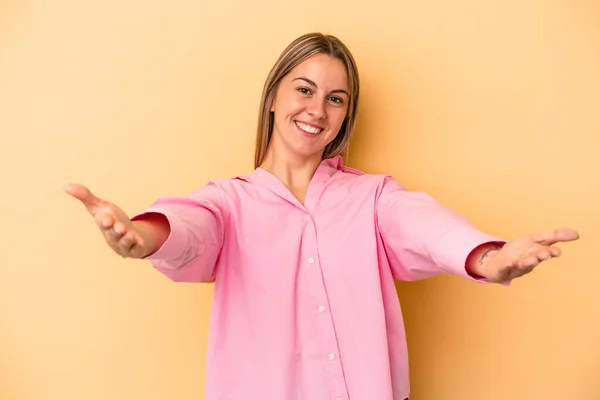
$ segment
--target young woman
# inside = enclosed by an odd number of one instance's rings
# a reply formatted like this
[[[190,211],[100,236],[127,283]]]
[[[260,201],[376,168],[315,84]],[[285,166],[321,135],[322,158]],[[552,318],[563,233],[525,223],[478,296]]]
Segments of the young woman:
[[[297,38],[284,50],[266,80],[259,113],[255,165],[254,171],[231,179],[212,181],[185,198],[164,197],[155,201],[147,210],[131,218],[114,204],[98,198],[82,185],[70,185],[65,190],[86,206],[110,247],[120,256],[147,260],[173,281],[215,283],[208,355],[207,400],[405,400],[409,395],[408,361],[403,322],[394,280],[417,280],[443,273],[455,274],[474,281],[508,284],[510,280],[532,271],[539,263],[561,254],[555,243],[578,239],[577,231],[563,229],[519,238],[506,242],[476,229],[464,218],[423,193],[409,192],[391,176],[368,174],[343,166],[342,159],[354,126],[359,94],[359,81],[356,63],[346,46],[334,36],[311,33]]]

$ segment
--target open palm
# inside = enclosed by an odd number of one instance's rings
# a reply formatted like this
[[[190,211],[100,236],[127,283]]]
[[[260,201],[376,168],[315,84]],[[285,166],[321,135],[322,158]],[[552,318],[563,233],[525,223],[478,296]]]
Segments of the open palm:
[[[571,229],[564,228],[539,234],[521,237],[508,242],[493,256],[484,263],[485,275],[488,280],[494,282],[505,282],[529,273],[538,265],[542,262],[561,255],[561,249],[553,245],[559,242],[569,242],[579,239],[579,234]]]
[[[147,254],[148,250],[144,239],[131,222],[127,214],[120,208],[112,203],[97,197],[86,187],[78,184],[74,184],[66,186],[65,190],[68,194],[77,199],[84,205],[89,213],[94,219],[96,224],[101,231],[107,243],[115,252],[123,257],[140,258]]]

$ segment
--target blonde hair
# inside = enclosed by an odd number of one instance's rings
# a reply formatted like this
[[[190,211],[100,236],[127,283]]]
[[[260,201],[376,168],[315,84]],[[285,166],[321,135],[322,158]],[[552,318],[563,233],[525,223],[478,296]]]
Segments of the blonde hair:
[[[359,79],[358,70],[354,59],[348,48],[335,36],[319,33],[308,33],[297,38],[285,48],[272,68],[264,84],[259,110],[255,154],[255,168],[259,167],[265,157],[272,133],[274,116],[270,110],[280,81],[294,68],[310,57],[322,53],[338,59],[345,65],[348,77],[349,93],[349,102],[346,116],[338,134],[331,143],[326,146],[323,153],[323,159],[342,155],[346,152],[355,123],[359,94]]]

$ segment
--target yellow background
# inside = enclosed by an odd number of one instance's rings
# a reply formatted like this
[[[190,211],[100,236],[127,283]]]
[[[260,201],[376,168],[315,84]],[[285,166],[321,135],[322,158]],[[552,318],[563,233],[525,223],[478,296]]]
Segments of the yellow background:
[[[426,191],[471,219],[480,228],[505,239],[567,225],[581,231],[581,241],[563,246],[564,257],[544,265],[509,288],[479,285],[448,276],[398,286],[405,312],[411,356],[413,400],[600,400],[600,275],[596,248],[600,239],[600,139],[600,6],[593,1],[491,0],[285,2],[261,0],[229,2],[142,0],[73,1],[5,0],[0,3],[0,226],[0,398],[8,400],[124,400],[203,399],[206,344],[212,285],[173,284],[143,262],[121,259],[109,250],[82,206],[62,192],[64,183],[79,182],[133,214],[161,195],[184,195],[209,180],[245,173],[252,168],[255,125],[262,81],[281,50],[296,36],[312,30],[334,33],[347,43],[358,61],[363,87],[357,134],[351,146],[349,165],[369,171],[392,173],[410,189]]]

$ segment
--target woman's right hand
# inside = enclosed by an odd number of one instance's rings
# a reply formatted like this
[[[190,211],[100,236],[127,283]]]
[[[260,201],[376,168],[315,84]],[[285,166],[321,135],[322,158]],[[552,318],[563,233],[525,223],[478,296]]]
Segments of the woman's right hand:
[[[76,184],[66,186],[65,190],[68,194],[81,201],[93,218],[103,235],[108,245],[118,254],[123,257],[132,258],[142,258],[150,253],[147,241],[143,236],[144,232],[136,228],[126,213],[114,204],[96,197],[89,189],[84,186]]]

